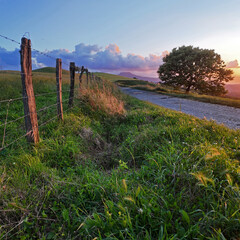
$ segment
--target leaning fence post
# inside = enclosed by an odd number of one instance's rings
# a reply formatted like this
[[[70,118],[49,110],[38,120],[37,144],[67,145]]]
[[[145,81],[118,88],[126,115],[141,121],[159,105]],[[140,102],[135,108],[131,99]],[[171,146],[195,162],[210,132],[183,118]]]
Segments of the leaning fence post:
[[[37,118],[36,105],[35,98],[32,81],[32,69],[31,48],[31,40],[23,37],[21,40],[21,48],[20,53],[21,57],[21,69],[22,91],[24,109],[25,121],[26,132],[27,132],[26,136],[28,141],[34,143],[38,143],[39,141],[38,121]]]
[[[62,98],[62,60],[58,58],[57,60],[56,58],[56,75],[57,91],[57,104],[58,118],[61,120],[63,120],[63,115]]]
[[[70,87],[69,102],[69,107],[72,107],[73,105],[74,91],[75,75],[75,64],[74,62],[70,62]]]

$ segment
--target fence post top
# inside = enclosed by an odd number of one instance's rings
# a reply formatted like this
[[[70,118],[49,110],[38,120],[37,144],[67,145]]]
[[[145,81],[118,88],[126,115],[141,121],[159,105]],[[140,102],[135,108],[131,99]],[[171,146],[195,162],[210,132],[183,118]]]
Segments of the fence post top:
[[[21,42],[22,46],[23,45],[31,44],[31,40],[26,38],[27,37],[22,37]]]

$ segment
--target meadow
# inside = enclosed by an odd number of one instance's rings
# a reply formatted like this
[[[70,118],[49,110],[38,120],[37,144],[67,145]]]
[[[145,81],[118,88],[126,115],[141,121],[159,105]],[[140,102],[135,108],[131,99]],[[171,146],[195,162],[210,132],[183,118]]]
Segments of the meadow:
[[[24,138],[0,152],[0,239],[140,239],[240,239],[240,131],[231,130],[212,121],[201,120],[188,115],[153,105],[122,94],[113,82],[127,80],[102,74],[103,80],[87,86],[85,82],[76,92],[74,107],[69,111],[64,111],[64,122],[53,121],[43,126],[40,132],[40,143],[35,146],[27,144]],[[0,72],[0,92],[1,100],[21,96],[21,85],[19,72]],[[33,72],[33,78],[35,94],[55,91],[56,86],[54,73],[42,72]],[[12,102],[9,111],[9,120],[19,117],[22,113],[22,102]],[[36,98],[37,108],[56,103],[56,95]],[[23,120],[19,126],[12,123],[7,130],[16,134],[24,130]],[[63,90],[69,89],[69,79],[68,72],[64,72]],[[1,106],[0,115],[1,125],[5,119],[7,103]],[[69,97],[67,92],[63,99]],[[49,116],[56,113],[48,112]]]

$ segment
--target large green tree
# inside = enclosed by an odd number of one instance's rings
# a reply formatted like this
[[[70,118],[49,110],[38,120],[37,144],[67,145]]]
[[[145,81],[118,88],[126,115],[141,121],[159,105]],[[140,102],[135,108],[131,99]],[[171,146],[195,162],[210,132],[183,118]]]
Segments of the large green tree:
[[[163,59],[164,64],[159,67],[158,72],[160,80],[165,84],[171,86],[184,88],[188,93],[190,90],[194,90],[200,93],[206,94],[217,95],[222,95],[227,92],[224,87],[226,81],[227,82],[233,80],[233,70],[227,69],[219,54],[215,53],[214,50],[195,48],[192,46],[183,46],[178,48],[174,48],[170,54],[166,55]]]

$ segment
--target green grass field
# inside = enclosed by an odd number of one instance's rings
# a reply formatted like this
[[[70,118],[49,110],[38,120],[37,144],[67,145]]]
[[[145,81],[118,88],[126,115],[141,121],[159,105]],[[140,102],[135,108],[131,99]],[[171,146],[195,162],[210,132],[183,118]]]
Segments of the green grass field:
[[[109,81],[114,82],[121,80],[134,80],[131,78],[129,78],[117,75],[111,74],[106,73],[96,72],[95,75],[100,77],[105,80]]]
[[[25,138],[0,152],[0,239],[109,239],[222,239],[240,239],[240,131],[235,131],[211,121],[201,120],[188,115],[152,105],[124,95],[110,82],[101,82],[84,88],[85,94],[80,93],[74,101],[75,107],[64,114],[64,122],[53,121],[40,129],[40,143],[35,146],[28,145]],[[7,99],[22,95],[19,73],[0,73],[0,94]],[[34,88],[36,93],[51,92],[56,88],[54,73],[33,73]],[[21,116],[22,104],[13,102],[9,114],[13,119]],[[41,108],[56,101],[53,95],[51,101],[46,98],[36,98],[37,106]],[[17,134],[24,131],[24,125],[22,121],[6,130]],[[5,120],[6,104],[1,104],[0,120],[2,124]],[[124,111],[111,111],[115,106],[124,102]],[[68,89],[69,83],[67,72],[64,76],[64,89]],[[0,128],[0,138],[4,129]],[[55,112],[49,112],[50,116]]]

